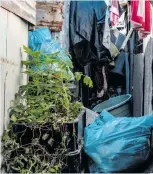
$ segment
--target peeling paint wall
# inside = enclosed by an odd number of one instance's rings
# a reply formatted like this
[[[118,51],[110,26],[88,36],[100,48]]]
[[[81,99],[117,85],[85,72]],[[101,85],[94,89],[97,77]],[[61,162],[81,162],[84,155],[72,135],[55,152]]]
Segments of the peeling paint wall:
[[[64,33],[63,29],[64,17],[63,10],[64,6],[64,2],[63,0],[53,1],[54,0],[50,1],[42,0],[43,1],[37,0],[36,9],[36,27],[49,27],[50,30],[52,34],[53,39],[55,39],[63,48],[63,41]]]
[[[63,2],[61,1],[48,1],[50,2],[41,1],[39,2],[38,0],[36,7],[37,10],[36,19],[37,24],[38,28],[40,26],[48,26],[52,32],[60,32],[62,30],[63,20]]]

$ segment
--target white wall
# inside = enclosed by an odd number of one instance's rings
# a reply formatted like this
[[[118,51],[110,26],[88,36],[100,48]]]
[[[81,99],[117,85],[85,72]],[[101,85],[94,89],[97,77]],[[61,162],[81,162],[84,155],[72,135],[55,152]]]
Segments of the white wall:
[[[8,114],[9,114],[8,110],[10,106],[11,102],[14,98],[14,94],[18,91],[19,85],[22,83],[26,83],[26,77],[21,76],[20,72],[21,70],[21,59],[25,59],[26,57],[27,56],[23,53],[22,55],[21,47],[28,44],[28,23],[23,20],[14,14],[0,7],[0,136],[1,138],[4,129],[6,129],[9,119]]]

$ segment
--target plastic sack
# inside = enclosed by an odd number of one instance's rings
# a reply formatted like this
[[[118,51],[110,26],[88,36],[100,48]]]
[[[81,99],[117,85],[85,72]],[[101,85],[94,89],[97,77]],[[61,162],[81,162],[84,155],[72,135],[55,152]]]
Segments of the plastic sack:
[[[62,59],[66,62],[71,60],[69,58],[66,54],[65,50],[61,48],[59,44],[54,40],[51,37],[51,33],[47,27],[42,27],[44,28],[39,28],[32,31],[29,31],[29,48],[33,51],[40,51],[45,54],[48,55],[50,55],[58,52],[57,60],[58,59]],[[43,61],[45,58],[45,56],[41,56],[40,59]],[[40,68],[45,71],[45,67],[44,66]],[[70,73],[73,79],[73,77],[71,72],[69,69],[69,75]],[[36,70],[36,69],[33,65],[32,69]],[[54,67],[58,70],[55,63]]]
[[[109,113],[105,110],[104,110],[95,121],[90,125],[85,128],[85,143],[84,145],[85,151],[91,158],[95,162],[96,166],[94,169],[94,173],[105,172],[114,172],[125,171],[134,167],[144,162],[149,158],[150,152],[150,145],[148,140],[151,135],[151,130],[153,126],[153,116],[135,117],[121,117],[115,118]]]
[[[48,55],[53,54],[57,52],[59,52],[59,54],[57,58],[64,58],[66,60],[70,60],[68,56],[64,55],[63,57],[63,54],[65,54],[65,50],[61,48],[59,44],[54,40],[51,38],[51,34],[48,28],[44,27],[43,28],[39,28],[32,31],[29,31],[29,48],[33,51],[39,51],[43,52],[43,53]]]

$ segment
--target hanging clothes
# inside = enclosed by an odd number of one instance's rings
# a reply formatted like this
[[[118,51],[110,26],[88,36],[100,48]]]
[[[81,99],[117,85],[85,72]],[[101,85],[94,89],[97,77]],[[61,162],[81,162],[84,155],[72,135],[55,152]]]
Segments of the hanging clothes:
[[[103,44],[109,51],[111,55],[111,57],[115,57],[119,54],[119,50],[118,49],[111,40],[111,34],[112,30],[111,32],[109,24],[110,22],[110,14],[109,7],[107,7],[107,9],[105,19],[104,31],[103,34],[104,32],[103,37]]]
[[[119,7],[118,0],[112,0],[111,2],[110,15],[110,19],[112,26],[115,26],[117,23],[120,15],[119,14]]]
[[[148,35],[149,33],[150,35],[151,29],[151,18],[150,9],[151,9],[150,5],[150,1],[148,0],[132,0],[131,3],[131,25],[134,29],[138,30],[140,40],[141,39],[142,39]]]
[[[141,11],[139,10],[139,13],[138,15],[138,9],[141,7],[139,3],[140,2],[144,1],[142,0],[132,0],[131,3],[131,24],[134,29],[136,29],[142,27],[142,20],[143,16],[143,10]],[[140,12],[141,12],[142,12],[141,14]]]
[[[109,22],[110,18],[110,14],[109,7],[107,7],[107,9],[105,19],[104,31],[103,38],[103,44],[109,51],[111,47],[111,36]],[[111,55],[112,57],[112,54]]]
[[[75,66],[83,67],[89,63],[98,61],[104,59],[108,56],[108,60],[112,58],[111,57],[109,50],[102,44],[103,40],[104,29],[105,17],[107,8],[107,4],[103,1],[97,1],[91,0],[93,1],[71,1],[70,4],[70,18],[69,22],[70,48],[70,52],[72,56],[72,60]]]
[[[97,96],[98,98],[102,98],[104,94],[107,90],[108,87],[106,73],[105,66],[101,66],[103,67],[100,67],[101,71],[100,75],[101,73],[101,79],[99,79],[96,81],[103,82],[99,85],[100,87],[101,88],[97,90]],[[99,78],[99,77],[100,76],[96,77]]]
[[[145,2],[145,22],[144,29],[144,33],[149,34],[150,34],[151,30],[151,11],[150,13],[151,9],[150,2],[151,1],[147,0]]]
[[[88,88],[80,83],[80,90],[79,92],[83,102],[84,106],[89,107],[93,104],[105,97],[107,86],[107,80],[106,82],[107,76],[106,69],[101,67],[108,65],[109,62],[112,61],[111,55],[109,50],[110,46],[107,46],[109,43],[105,42],[103,45],[103,39],[105,32],[104,33],[106,10],[107,12],[107,1],[109,0],[103,1],[99,0],[99,1],[92,0],[88,1],[73,1],[71,0],[70,4],[69,23],[69,35],[70,45],[69,51],[72,57],[73,66],[75,71],[79,71],[90,76],[93,82],[93,89],[86,89]],[[89,74],[86,72],[87,68],[91,73]]]

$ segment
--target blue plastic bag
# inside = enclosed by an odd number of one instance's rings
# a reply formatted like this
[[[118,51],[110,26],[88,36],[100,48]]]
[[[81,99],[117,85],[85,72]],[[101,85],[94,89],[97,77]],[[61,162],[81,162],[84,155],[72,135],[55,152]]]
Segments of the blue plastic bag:
[[[42,27],[44,28],[39,28],[32,31],[29,31],[29,48],[33,51],[40,51],[45,54],[48,55],[50,55],[58,52],[57,60],[58,59],[63,59],[67,64],[67,61],[71,61],[69,57],[68,55],[67,57],[65,50],[61,48],[59,44],[54,40],[52,39],[51,34],[51,33],[47,27]],[[45,56],[41,56],[40,59],[43,60],[45,59]],[[45,72],[45,67],[41,67],[43,71],[44,70]],[[36,70],[36,69],[33,65],[32,69]],[[69,69],[69,73],[72,75],[71,71]],[[56,65],[55,66],[56,68]]]
[[[61,58],[62,57],[63,59],[63,54],[65,54],[65,50],[61,48],[59,44],[54,40],[51,37],[51,33],[48,28],[44,27],[43,28],[39,28],[32,31],[29,31],[29,48],[33,51],[40,51],[44,53],[45,54],[49,55],[54,53],[59,52],[59,54],[57,58]],[[70,60],[68,56],[64,55],[64,59],[66,60]]]
[[[105,110],[99,116],[95,121],[95,122],[85,128],[85,143],[84,147],[85,151],[93,160],[96,163],[97,167],[96,169],[98,174],[98,172],[117,172],[126,170],[146,161],[150,154],[150,145],[148,140],[151,135],[151,130],[153,127],[153,116],[135,117],[121,117],[115,118],[109,113]]]

